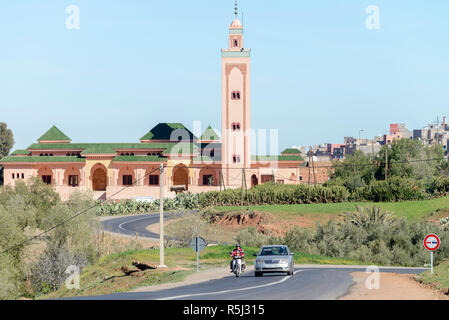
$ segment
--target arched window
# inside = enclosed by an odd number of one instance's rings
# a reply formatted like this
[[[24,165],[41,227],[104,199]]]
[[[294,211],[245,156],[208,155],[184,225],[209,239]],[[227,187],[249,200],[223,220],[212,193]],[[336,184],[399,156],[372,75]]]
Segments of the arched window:
[[[134,156],[134,153],[129,154],[132,156]]]
[[[234,153],[233,158],[233,163],[240,163],[240,155],[235,155]]]
[[[233,100],[240,100],[240,91],[232,91],[231,98]]]
[[[236,39],[234,39],[234,47],[238,47],[238,40]]]
[[[233,131],[239,131],[240,129],[240,123],[232,123],[231,127]]]

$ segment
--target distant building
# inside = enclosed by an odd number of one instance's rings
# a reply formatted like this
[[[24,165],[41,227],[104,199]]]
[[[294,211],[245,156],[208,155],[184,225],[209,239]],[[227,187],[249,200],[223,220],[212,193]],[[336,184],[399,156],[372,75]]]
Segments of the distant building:
[[[447,122],[446,117],[443,117],[443,120],[441,124],[438,122],[429,124],[425,127],[423,129],[419,129],[413,130],[413,139],[421,140],[425,144],[430,145],[437,144],[441,145],[447,154],[449,147],[449,126]]]

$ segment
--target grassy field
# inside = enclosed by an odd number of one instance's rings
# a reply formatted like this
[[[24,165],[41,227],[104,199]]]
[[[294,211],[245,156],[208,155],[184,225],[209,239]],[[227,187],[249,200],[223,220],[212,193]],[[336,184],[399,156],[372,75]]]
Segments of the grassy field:
[[[404,217],[409,221],[416,221],[426,217],[438,210],[447,213],[449,210],[449,197],[445,196],[437,199],[417,201],[389,202],[353,202],[335,203],[313,204],[276,205],[269,205],[251,206],[251,210],[270,213],[277,217],[287,219],[298,215],[302,216],[337,215],[344,212],[354,211],[357,205],[366,206],[378,206],[387,211],[399,217]],[[220,210],[239,211],[242,207],[219,207]],[[243,209],[248,209],[245,205]]]
[[[196,254],[191,248],[165,248],[165,262],[168,268],[166,269],[147,270],[126,276],[119,268],[126,267],[130,269],[136,268],[130,263],[134,260],[155,264],[159,264],[159,249],[152,249],[129,251],[119,254],[113,254],[103,258],[95,264],[84,269],[80,277],[80,289],[69,290],[63,284],[58,291],[39,297],[39,299],[46,299],[77,296],[85,296],[109,294],[116,292],[126,292],[139,287],[182,281],[190,274],[196,272]],[[205,248],[200,255],[200,261],[201,269],[213,267],[227,267],[230,261],[229,254],[233,247],[229,246],[218,245]],[[294,257],[296,264],[362,264],[348,259],[340,259],[321,256],[304,254],[296,252]],[[251,248],[245,247],[247,265],[253,264],[255,258],[253,254],[258,252],[259,248]]]
[[[439,264],[438,266],[434,267],[434,272],[433,276],[428,270],[422,274],[416,276],[415,279],[420,282],[435,288],[444,293],[445,294],[449,294],[449,259],[444,262]]]

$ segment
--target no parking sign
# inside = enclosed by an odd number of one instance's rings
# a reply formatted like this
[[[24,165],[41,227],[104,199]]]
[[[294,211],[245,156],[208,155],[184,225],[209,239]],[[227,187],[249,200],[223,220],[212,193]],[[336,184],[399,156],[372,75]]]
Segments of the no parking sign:
[[[439,247],[441,242],[439,237],[435,234],[430,234],[425,237],[423,242],[426,249],[430,251],[431,255],[431,274],[433,274],[433,251],[437,250]]]

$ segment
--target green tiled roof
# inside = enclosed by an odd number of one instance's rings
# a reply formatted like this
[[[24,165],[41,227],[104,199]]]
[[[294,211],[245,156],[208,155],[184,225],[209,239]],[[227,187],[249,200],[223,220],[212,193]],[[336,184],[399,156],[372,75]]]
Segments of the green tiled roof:
[[[28,150],[78,150],[82,151],[82,155],[93,154],[107,154],[121,152],[118,150],[126,150],[139,149],[147,151],[158,150],[163,150],[165,154],[169,154],[174,147],[177,146],[192,153],[198,153],[199,147],[192,143],[180,143],[171,143],[58,143],[46,144],[34,143],[28,147]]]
[[[27,150],[18,149],[11,153],[11,155],[28,155],[31,153]]]
[[[191,132],[181,123],[159,123],[146,134],[142,137],[140,138],[141,142],[143,140],[170,140],[172,132],[178,129],[181,129],[186,130],[189,139],[191,140],[195,139],[195,137],[192,132]],[[184,140],[188,137],[183,137]],[[177,138],[179,137],[174,137]],[[173,141],[176,142],[178,141]]]
[[[156,162],[167,161],[167,158],[165,157],[153,156],[118,156],[114,158],[113,161],[143,161]]]
[[[81,150],[83,154],[108,153],[115,153],[115,150],[122,149],[132,149],[155,150],[164,150],[170,147],[174,143],[106,143],[61,143],[43,144],[35,143],[28,147],[29,150]]]
[[[201,136],[201,140],[220,140],[220,138],[217,133],[216,134],[215,129],[214,131],[210,125],[208,127]]]
[[[70,140],[68,141],[72,140],[67,136],[55,126],[53,126],[39,138],[38,137],[38,141],[65,141]]]
[[[285,149],[285,150],[280,153],[282,154],[299,154],[302,152],[298,149],[294,148],[289,148]]]
[[[285,156],[281,155],[277,156],[276,155],[274,156],[253,156],[250,158],[254,161],[300,161],[304,160],[301,156],[291,155]]]
[[[22,157],[12,156],[8,156],[1,159],[0,162],[4,163],[19,162],[84,162],[87,160],[84,158],[75,157],[63,156],[26,156]]]

